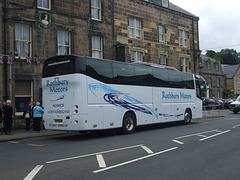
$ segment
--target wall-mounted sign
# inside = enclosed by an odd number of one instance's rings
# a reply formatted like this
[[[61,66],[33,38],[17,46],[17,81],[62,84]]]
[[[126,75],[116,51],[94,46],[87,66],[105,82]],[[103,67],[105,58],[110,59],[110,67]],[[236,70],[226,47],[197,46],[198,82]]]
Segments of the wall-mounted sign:
[[[41,27],[45,28],[49,28],[51,25],[51,16],[48,12],[44,11],[43,11],[39,13],[39,22]]]

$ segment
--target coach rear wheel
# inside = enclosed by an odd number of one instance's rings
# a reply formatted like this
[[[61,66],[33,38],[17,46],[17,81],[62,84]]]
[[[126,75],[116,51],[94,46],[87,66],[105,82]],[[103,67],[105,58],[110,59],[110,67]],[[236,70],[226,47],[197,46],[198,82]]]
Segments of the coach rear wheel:
[[[184,114],[184,124],[190,124],[191,122],[192,117],[191,112],[189,109],[187,109]]]
[[[134,132],[136,128],[136,119],[133,113],[126,113],[124,116],[123,120],[122,131],[124,134],[130,134]]]

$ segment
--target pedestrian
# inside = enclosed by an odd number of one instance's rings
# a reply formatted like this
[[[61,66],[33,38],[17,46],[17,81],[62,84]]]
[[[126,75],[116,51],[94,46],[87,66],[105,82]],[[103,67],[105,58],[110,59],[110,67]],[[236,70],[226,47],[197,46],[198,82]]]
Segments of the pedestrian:
[[[5,134],[7,135],[11,135],[14,133],[11,133],[12,126],[13,120],[13,109],[11,105],[11,100],[7,100],[6,102],[6,106],[3,107],[4,119],[4,126]]]
[[[40,132],[41,127],[41,123],[43,110],[40,106],[40,103],[38,102],[36,102],[36,105],[33,109],[33,120],[35,125],[34,126],[36,127],[34,127],[36,131],[36,132]]]
[[[4,115],[4,107],[6,106],[6,102],[3,102],[3,105],[1,109],[2,111],[2,127],[1,134],[5,133],[5,128]]]
[[[36,125],[35,126],[34,115],[34,111],[33,110],[36,105],[36,102],[33,102],[32,110],[32,114],[33,124],[33,131],[37,130],[36,129],[35,127]]]
[[[26,131],[29,132],[30,130],[30,126],[32,114],[32,101],[29,101],[28,104],[26,104],[23,115],[24,120],[25,118],[26,126]]]

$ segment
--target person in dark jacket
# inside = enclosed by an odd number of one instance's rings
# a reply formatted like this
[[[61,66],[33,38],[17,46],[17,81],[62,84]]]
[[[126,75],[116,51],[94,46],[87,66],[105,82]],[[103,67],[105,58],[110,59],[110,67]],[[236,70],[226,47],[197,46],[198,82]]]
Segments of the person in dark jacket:
[[[13,120],[12,115],[13,117],[13,109],[11,105],[11,101],[9,100],[7,100],[6,104],[7,105],[3,107],[4,116],[5,134],[8,135],[12,135],[11,131],[12,127]]]
[[[32,114],[32,103],[30,100],[27,105],[26,105],[24,110],[23,117],[25,119],[26,123],[26,131],[30,131],[30,125]]]

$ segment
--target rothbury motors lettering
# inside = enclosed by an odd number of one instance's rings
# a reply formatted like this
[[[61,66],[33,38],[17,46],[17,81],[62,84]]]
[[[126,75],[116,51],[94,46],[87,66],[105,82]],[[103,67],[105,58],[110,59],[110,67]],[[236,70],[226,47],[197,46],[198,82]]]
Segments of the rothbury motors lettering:
[[[53,81],[47,80],[46,83],[47,87],[51,88],[50,89],[50,93],[55,93],[64,92],[68,92],[68,87],[63,87],[59,88],[55,86],[68,86],[69,82],[69,80],[60,80],[59,78],[55,78]]]
[[[192,96],[188,94],[183,93],[183,92],[178,93],[180,94],[175,93],[175,94],[172,92],[167,92],[167,93],[164,91],[162,91],[162,99],[175,99],[179,100],[180,99],[192,99]]]

